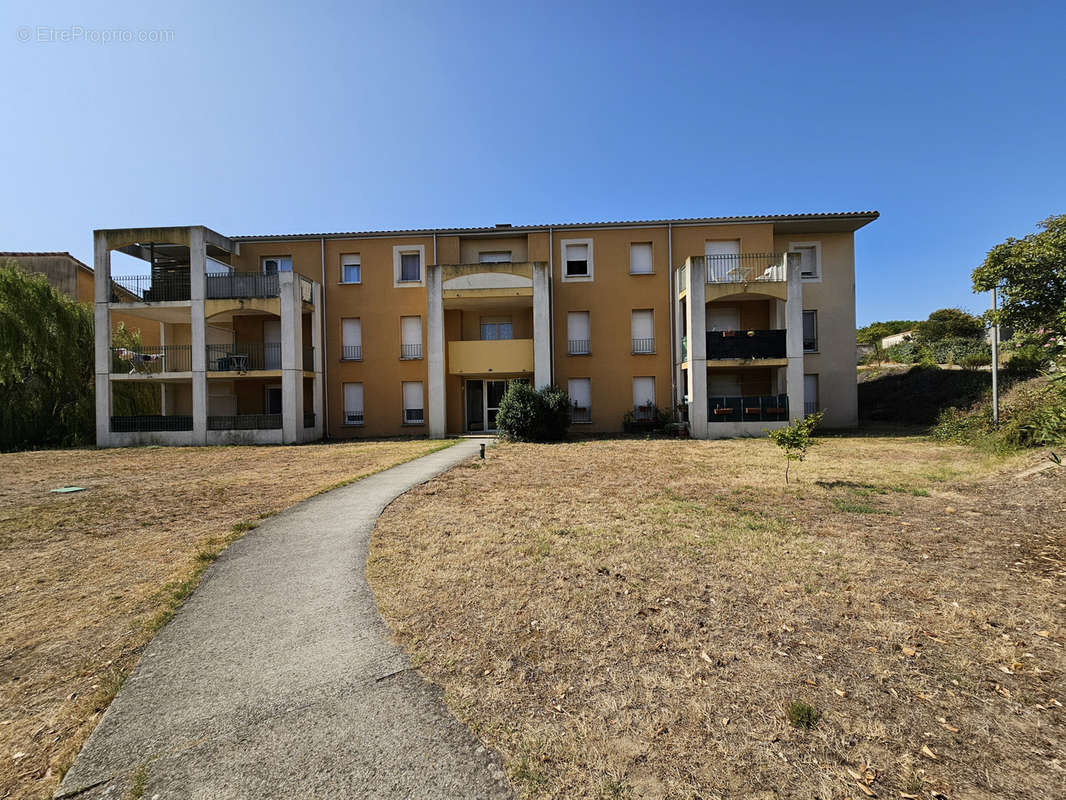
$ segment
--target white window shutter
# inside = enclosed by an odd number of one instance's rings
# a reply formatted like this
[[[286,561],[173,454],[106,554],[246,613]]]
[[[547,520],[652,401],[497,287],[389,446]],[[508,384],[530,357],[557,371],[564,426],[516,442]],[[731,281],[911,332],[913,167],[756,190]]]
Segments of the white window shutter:
[[[422,341],[421,318],[417,316],[407,316],[402,318],[402,344],[407,345],[420,345]]]
[[[361,346],[361,320],[358,318],[347,318],[342,321],[342,345],[346,347]]]
[[[633,339],[650,339],[654,338],[653,318],[653,312],[650,310],[633,310],[631,324]]]
[[[648,377],[633,377],[633,405],[637,408],[655,404],[655,380],[653,376]]]
[[[652,247],[651,243],[632,243],[630,249],[631,260],[630,269],[631,273],[638,274],[645,274],[653,272],[652,255]]]

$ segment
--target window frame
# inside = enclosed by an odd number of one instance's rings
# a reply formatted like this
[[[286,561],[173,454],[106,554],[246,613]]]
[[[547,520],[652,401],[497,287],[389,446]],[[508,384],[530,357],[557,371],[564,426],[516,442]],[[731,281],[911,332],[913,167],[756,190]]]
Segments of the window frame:
[[[341,327],[340,336],[341,341],[340,360],[352,362],[363,360],[363,337],[361,317],[341,317],[340,322]],[[353,344],[347,344],[345,337],[345,322],[353,320],[358,323],[359,335],[359,341],[357,345]],[[347,347],[359,347],[359,358],[346,358],[344,353]]]
[[[425,245],[394,245],[393,250],[394,276],[394,288],[425,287],[426,274]],[[419,258],[419,280],[402,280],[402,255],[418,254]]]
[[[425,389],[423,381],[401,381],[401,411],[402,425],[409,426],[425,426]],[[409,421],[407,413],[406,393],[405,386],[410,385],[419,385],[422,405],[421,409],[422,415],[421,420],[415,421]]]
[[[801,313],[801,342],[804,354],[815,354],[819,353],[819,344],[818,313],[816,309],[803,309]],[[809,350],[806,346],[806,339],[803,328],[803,320],[808,314],[812,315],[814,320],[814,348]]]
[[[639,242],[629,242],[629,275],[655,275],[655,268],[654,258],[655,252],[654,243],[651,241],[643,241]],[[646,271],[635,271],[633,267],[633,250],[634,246],[647,246],[650,252],[649,261],[649,269]]]
[[[588,377],[570,377],[567,382],[567,393],[570,400],[570,409],[581,408],[587,411],[587,419],[571,421],[571,424],[592,424],[591,405],[591,379]],[[577,406],[573,401],[571,390],[571,384],[578,381],[584,381],[588,389],[588,406]]]
[[[592,282],[594,278],[594,240],[590,238],[582,238],[580,239],[560,239],[560,263],[561,281],[566,282]],[[579,246],[584,244],[587,248],[587,274],[575,275],[568,275],[567,247],[572,246]]]
[[[800,252],[800,248],[810,248],[814,250],[815,266],[815,273],[810,276],[804,276],[801,271],[800,278],[802,282],[816,283],[822,281],[823,273],[822,250],[820,241],[790,241],[788,247],[788,252]]]
[[[425,331],[422,315],[414,314],[400,316],[400,341],[401,347],[400,360],[420,360],[424,358],[424,347]],[[418,320],[418,342],[405,342],[404,321],[408,319],[414,319]],[[418,355],[404,355],[404,347],[418,346]]]
[[[346,381],[342,383],[342,395],[344,408],[342,409],[344,420],[341,427],[361,427],[365,425],[365,418],[366,414],[365,407],[365,386],[363,381]],[[360,386],[360,399],[362,408],[360,410],[361,421],[356,422],[348,421],[349,411],[347,407],[347,385]]]
[[[587,356],[591,354],[591,310],[579,309],[567,311],[567,327],[566,331],[567,345],[567,356]],[[570,321],[572,315],[579,315],[581,314],[585,315],[587,334],[587,339],[571,339]],[[571,341],[583,341],[587,342],[587,348],[583,351],[572,351],[570,345]]]
[[[340,256],[340,272],[339,283],[342,285],[359,285],[362,283],[361,274],[361,253],[342,253]],[[350,281],[345,279],[345,268],[352,266],[356,267],[358,272],[358,280]],[[345,264],[345,259],[354,257],[358,260],[358,264]]]
[[[645,308],[643,309],[631,309],[631,337],[632,355],[655,355],[655,313],[653,308]],[[647,314],[650,319],[651,337],[636,337],[636,323],[638,315],[642,315]],[[651,350],[636,350],[636,341],[642,341],[647,338],[651,341]]]
[[[293,271],[292,258],[291,254],[287,255],[266,255],[260,256],[260,273],[264,275],[277,275],[283,272],[289,272]],[[279,261],[278,270],[275,272],[266,272],[266,262],[271,260]],[[288,264],[288,269],[282,269],[281,266],[285,260]]]

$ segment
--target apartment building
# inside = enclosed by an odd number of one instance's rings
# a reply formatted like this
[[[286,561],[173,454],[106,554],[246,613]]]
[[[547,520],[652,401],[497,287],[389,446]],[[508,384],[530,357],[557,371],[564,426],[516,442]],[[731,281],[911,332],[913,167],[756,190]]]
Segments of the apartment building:
[[[203,226],[95,231],[97,405],[97,443],[299,442],[320,438],[447,435],[493,432],[500,400],[510,380],[559,385],[570,393],[574,431],[611,434],[662,409],[677,409],[696,438],[755,435],[820,408],[830,428],[856,425],[854,232],[879,216],[861,212],[451,229],[225,237]],[[161,343],[144,354],[116,353],[109,340],[109,314],[132,313],[161,322]],[[112,415],[109,390],[118,381],[148,381],[163,393],[162,414],[133,418]],[[112,277],[110,255],[115,250],[145,260],[145,275]]]

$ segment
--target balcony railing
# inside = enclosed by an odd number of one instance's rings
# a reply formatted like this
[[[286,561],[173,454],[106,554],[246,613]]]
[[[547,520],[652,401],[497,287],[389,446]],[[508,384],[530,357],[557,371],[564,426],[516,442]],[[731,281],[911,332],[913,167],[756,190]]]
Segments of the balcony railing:
[[[362,345],[344,345],[342,348],[341,359],[348,361],[361,361],[363,357],[362,354]]]
[[[405,409],[404,420],[406,424],[424,424],[424,410],[420,408],[418,409]]]
[[[780,282],[786,280],[785,253],[753,253],[744,254],[709,255],[705,257],[706,265],[706,282],[714,283]]]
[[[402,344],[400,358],[404,360],[414,360],[422,358],[422,344]]]
[[[654,338],[634,338],[632,341],[632,354],[652,354],[655,352],[654,345]]]
[[[280,293],[279,278],[277,273],[270,274],[246,272],[223,272],[206,274],[205,296],[209,299],[252,298],[269,298],[278,297]]]
[[[304,371],[314,371],[315,366],[314,361],[314,348],[311,346],[305,346],[303,349],[303,362],[302,367]]]
[[[809,416],[818,412],[818,401],[804,401],[804,415]]]
[[[152,375],[168,372],[186,372],[191,370],[191,345],[169,345],[167,346],[141,346],[137,348],[111,348],[112,357],[111,372],[118,374],[124,373],[146,375]]]
[[[344,425],[363,425],[364,421],[364,416],[363,411],[349,411],[345,410]]]
[[[653,422],[657,421],[658,417],[658,408],[653,404],[644,404],[646,405],[635,406],[632,411],[634,422],[642,423]]]
[[[591,423],[591,409],[588,407],[580,407],[575,405],[570,408],[570,422],[574,424]]]
[[[276,342],[263,343],[213,344],[206,346],[206,369],[212,371],[230,371],[240,373],[251,371],[272,370],[281,370],[281,344]]]
[[[193,419],[191,415],[143,415],[139,416],[110,416],[110,428],[112,433],[142,432],[192,431],[193,427]]]
[[[788,421],[788,394],[751,396],[716,396],[708,397],[708,423],[783,421]]]
[[[141,276],[115,276],[111,281],[125,292],[120,293],[113,290],[111,296],[111,303],[126,300],[134,302],[151,302],[188,301],[190,297],[190,276],[187,268],[170,271],[158,271],[155,275]]]
[[[282,428],[282,414],[238,414],[236,415],[216,415],[207,417],[207,430],[269,430]]]
[[[707,355],[708,360],[727,359],[777,359],[786,357],[786,330],[731,330],[727,331],[706,331]]]
[[[568,355],[588,355],[590,352],[590,339],[570,339],[567,344],[568,348]]]

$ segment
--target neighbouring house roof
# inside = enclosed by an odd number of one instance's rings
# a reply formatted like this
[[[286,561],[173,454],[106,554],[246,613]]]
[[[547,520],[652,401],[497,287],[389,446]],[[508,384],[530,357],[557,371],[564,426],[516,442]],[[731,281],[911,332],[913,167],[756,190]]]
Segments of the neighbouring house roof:
[[[491,227],[475,227],[379,230],[315,233],[247,235],[227,237],[234,241],[257,241],[298,239],[444,235],[469,235],[540,232],[555,229],[561,230],[674,225],[680,226],[713,225],[744,223],[776,223],[783,233],[791,232],[788,227],[808,223],[822,223],[843,231],[854,231],[880,217],[878,210],[866,211],[715,217],[566,223],[527,225],[498,224]]]
[[[19,259],[17,258],[52,257],[64,257],[69,259],[82,268],[92,272],[92,268],[82,262],[68,252],[64,251],[54,251],[22,252],[6,251],[0,253],[0,259],[12,258]]]

